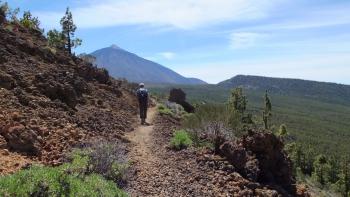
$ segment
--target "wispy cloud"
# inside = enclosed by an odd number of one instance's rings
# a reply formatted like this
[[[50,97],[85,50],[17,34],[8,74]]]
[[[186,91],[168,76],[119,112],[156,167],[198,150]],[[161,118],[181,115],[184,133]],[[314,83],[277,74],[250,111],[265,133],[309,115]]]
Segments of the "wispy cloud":
[[[248,32],[235,32],[230,35],[230,45],[232,49],[241,49],[253,47],[259,40],[260,39],[262,39],[267,36],[266,35],[258,33]]]
[[[293,9],[300,9],[300,11],[296,11],[292,9],[293,12],[286,10],[285,13],[274,13],[274,15],[278,15],[283,17],[278,18],[274,18],[273,20],[262,21],[262,23],[255,25],[248,25],[241,28],[237,30],[242,31],[260,31],[293,30],[304,30],[308,29],[329,27],[341,25],[350,25],[350,15],[346,13],[350,13],[350,2],[340,4],[323,6],[318,7],[316,6],[312,6],[307,8],[303,7],[298,7]],[[283,12],[283,10],[279,12]]]
[[[240,20],[240,21],[263,18],[267,15],[268,11],[278,0],[199,0],[184,0],[180,1],[168,0],[123,0],[117,1],[107,0],[103,0],[98,3],[84,7],[73,8],[73,12],[77,25],[82,28],[88,28],[112,26],[119,25],[142,24],[161,26],[169,26],[184,29],[189,29],[220,22]],[[40,17],[44,25],[49,27],[53,24],[57,23],[62,14],[57,12],[35,12]]]
[[[158,53],[158,55],[165,59],[169,60],[173,59],[176,55],[175,53],[171,52],[160,52],[162,53]]]

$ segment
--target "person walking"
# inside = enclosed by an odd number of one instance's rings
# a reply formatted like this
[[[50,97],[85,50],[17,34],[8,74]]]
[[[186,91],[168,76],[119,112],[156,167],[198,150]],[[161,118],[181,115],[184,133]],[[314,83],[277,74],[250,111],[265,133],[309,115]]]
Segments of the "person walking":
[[[144,83],[140,83],[139,86],[139,88],[136,93],[137,93],[137,95],[139,103],[140,114],[141,124],[144,125],[148,125],[148,123],[146,121],[147,116],[148,100],[148,90],[143,86],[145,86]]]

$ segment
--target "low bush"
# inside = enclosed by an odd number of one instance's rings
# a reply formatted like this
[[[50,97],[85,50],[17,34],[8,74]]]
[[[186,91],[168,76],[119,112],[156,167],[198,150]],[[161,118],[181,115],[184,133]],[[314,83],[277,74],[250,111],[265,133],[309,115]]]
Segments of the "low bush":
[[[127,179],[128,170],[129,164],[126,157],[126,148],[124,144],[120,142],[116,141],[107,141],[99,140],[94,142],[87,148],[88,162],[88,171],[91,173],[95,173],[100,174],[106,178],[106,179],[111,180],[117,183],[121,187],[125,186]]]
[[[113,181],[109,181],[99,174],[86,172],[86,166],[88,165],[89,159],[86,155],[76,153],[72,155],[72,162],[56,167],[33,166],[26,170],[22,170],[12,175],[0,177],[0,196],[112,196],[123,197],[128,195],[126,193],[119,189]]]
[[[189,133],[193,142],[196,147],[213,147],[217,149],[223,139],[231,140],[244,134],[242,130],[239,115],[232,110],[228,109],[226,105],[212,104],[206,104],[204,105],[197,106],[195,113],[191,114],[186,114],[183,118],[183,126]]]
[[[204,104],[206,105],[201,105],[197,107],[195,113],[188,115],[187,114],[184,118],[183,124],[186,128],[191,129],[202,129],[206,126],[208,122],[219,122],[223,123],[226,127],[233,129],[237,128],[241,125],[239,115],[234,111],[229,109],[226,105],[222,104]]]
[[[24,11],[23,16],[20,20],[19,23],[26,28],[31,29],[37,30],[41,32],[42,33],[45,31],[42,29],[40,29],[40,22],[38,18],[39,17],[33,17],[30,11]]]
[[[192,145],[193,142],[192,141],[190,137],[190,136],[187,131],[183,130],[177,130],[179,131],[175,131],[174,135],[171,139],[170,144],[172,148],[176,150],[180,150],[188,147]]]
[[[167,108],[166,106],[161,104],[161,105],[158,106],[158,111],[160,115],[169,115],[174,116],[174,114],[171,109]]]

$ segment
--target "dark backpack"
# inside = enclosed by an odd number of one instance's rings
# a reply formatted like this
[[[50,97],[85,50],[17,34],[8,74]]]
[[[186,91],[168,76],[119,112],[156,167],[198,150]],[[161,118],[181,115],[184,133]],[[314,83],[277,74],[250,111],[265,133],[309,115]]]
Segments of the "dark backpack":
[[[137,91],[137,95],[139,99],[145,101],[148,97],[148,91],[145,89],[140,89]]]

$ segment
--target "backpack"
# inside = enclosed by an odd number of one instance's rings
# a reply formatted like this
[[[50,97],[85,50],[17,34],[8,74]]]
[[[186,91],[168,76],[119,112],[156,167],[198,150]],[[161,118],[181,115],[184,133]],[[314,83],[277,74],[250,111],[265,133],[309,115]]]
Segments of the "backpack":
[[[140,89],[139,89],[137,93],[138,97],[140,100],[144,100],[148,98],[148,93],[147,89],[142,89],[144,88]]]

